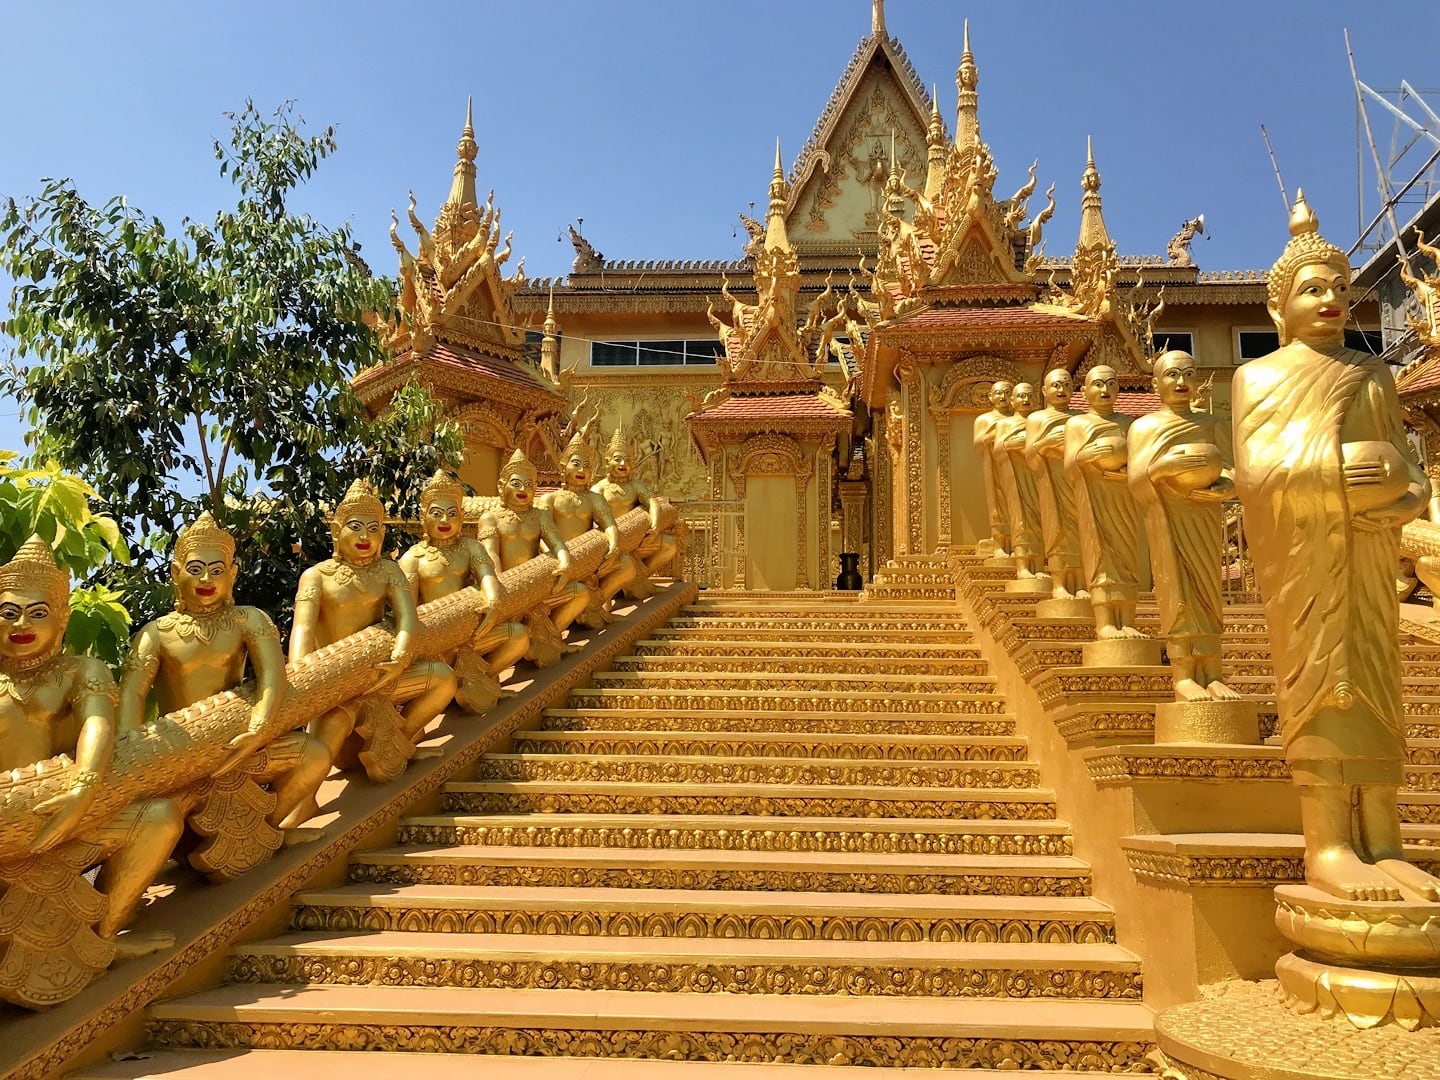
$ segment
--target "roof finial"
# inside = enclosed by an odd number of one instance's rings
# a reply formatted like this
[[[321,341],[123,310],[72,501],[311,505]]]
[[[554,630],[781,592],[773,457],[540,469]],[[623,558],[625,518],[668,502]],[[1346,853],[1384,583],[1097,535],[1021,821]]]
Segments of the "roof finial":
[[[474,138],[473,117],[473,98],[467,97],[466,119],[457,148],[457,163],[455,167],[451,191],[447,202],[458,205],[471,206],[477,205],[475,186],[476,169],[474,164],[478,153],[478,147]]]
[[[884,0],[872,0],[872,37],[880,38],[887,35],[885,21]]]
[[[789,193],[789,188],[784,175],[780,140],[777,136],[774,169],[769,190],[769,204],[767,217],[766,250],[790,249],[789,239],[784,219],[785,206]]]
[[[543,326],[543,335],[540,350],[540,360],[542,369],[552,379],[558,379],[559,371],[559,345],[558,336],[559,328],[554,309],[554,285],[552,281],[549,287],[549,295],[547,311]]]
[[[962,55],[956,76],[957,94],[957,119],[956,146],[963,150],[968,148],[977,140],[979,131],[978,114],[978,70],[971,50],[967,18],[965,22]]]

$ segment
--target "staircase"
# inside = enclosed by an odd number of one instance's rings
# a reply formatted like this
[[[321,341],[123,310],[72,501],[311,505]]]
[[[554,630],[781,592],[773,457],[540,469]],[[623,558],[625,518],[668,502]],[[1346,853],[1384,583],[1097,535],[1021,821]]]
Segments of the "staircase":
[[[1152,1034],[1136,957],[1115,944],[1110,909],[1092,897],[1089,867],[1073,857],[1071,840],[963,619],[950,604],[892,600],[870,606],[845,597],[773,598],[750,595],[698,602],[515,741],[513,752],[484,758],[473,779],[446,786],[438,812],[406,820],[396,846],[355,853],[346,883],[297,895],[289,932],[232,949],[225,985],[152,1006],[148,1016],[149,1060],[97,1066],[81,1076],[461,1076],[477,1075],[459,1054],[486,1055],[486,1077],[767,1079],[806,1075],[885,1077],[901,1067],[1105,1071],[1141,1068]]]

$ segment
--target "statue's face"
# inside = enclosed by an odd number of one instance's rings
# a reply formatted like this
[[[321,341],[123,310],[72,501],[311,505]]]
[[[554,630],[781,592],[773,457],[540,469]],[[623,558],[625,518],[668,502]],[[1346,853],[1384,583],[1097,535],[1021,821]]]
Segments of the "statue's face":
[[[1047,373],[1043,386],[1043,391],[1046,403],[1050,408],[1063,409],[1067,407],[1073,393],[1073,382],[1069,373],[1060,368]]]
[[[576,452],[569,455],[563,463],[566,486],[576,489],[587,487],[591,481],[590,463],[586,454]]]
[[[1086,378],[1084,392],[1087,402],[1096,413],[1107,414],[1113,411],[1119,389],[1118,376],[1112,368],[1098,366],[1090,370]]]
[[[501,486],[500,492],[503,503],[508,509],[518,512],[530,508],[533,504],[535,481],[529,474],[517,473],[508,477]]]
[[[54,610],[44,590],[23,588],[0,591],[0,658],[21,663],[49,657],[61,648],[64,630],[64,620],[61,613]]]
[[[615,450],[610,453],[607,460],[609,478],[614,481],[621,482],[628,480],[632,468],[629,458],[629,454],[624,450]]]
[[[1277,322],[1281,324],[1282,341],[1300,341],[1314,345],[1342,342],[1349,311],[1349,273],[1327,264],[1303,266],[1296,274]]]
[[[1001,380],[993,384],[990,394],[990,400],[995,409],[1005,415],[1011,415],[1014,410],[1012,399],[1014,385],[1008,381]]]
[[[379,517],[361,513],[352,513],[341,525],[336,538],[336,548],[339,558],[344,562],[362,565],[373,561],[380,555],[385,533],[384,526]]]
[[[223,548],[208,545],[194,548],[188,552],[184,562],[171,562],[172,581],[179,610],[193,614],[204,613],[219,610],[233,604],[233,589],[239,566],[227,558]]]
[[[460,534],[463,525],[461,508],[456,499],[449,496],[439,496],[430,500],[424,510],[422,517],[422,526],[428,539],[435,543],[443,545],[453,542]]]
[[[1165,406],[1188,406],[1192,401],[1196,383],[1196,367],[1193,358],[1182,352],[1168,352],[1159,359],[1153,377],[1153,388]]]
[[[1016,412],[1023,416],[1033,411],[1035,407],[1035,392],[1033,386],[1027,383],[1015,384],[1011,397]]]

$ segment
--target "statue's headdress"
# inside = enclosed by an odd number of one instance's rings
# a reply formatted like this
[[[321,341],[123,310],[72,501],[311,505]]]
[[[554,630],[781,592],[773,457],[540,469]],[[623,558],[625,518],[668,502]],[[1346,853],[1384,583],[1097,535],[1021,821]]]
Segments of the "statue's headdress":
[[[566,445],[562,454],[562,462],[568,461],[570,457],[577,453],[583,455],[589,470],[593,473],[597,466],[597,453],[588,438],[586,430],[582,429],[574,434]]]
[[[179,534],[173,549],[172,562],[178,565],[185,563],[193,551],[203,548],[217,548],[221,550],[227,563],[233,562],[236,548],[235,540],[228,532],[219,526],[208,509]]]
[[[624,434],[623,423],[616,427],[607,447],[607,457],[621,451],[628,456],[633,456],[634,452],[632,441]]]
[[[537,482],[537,471],[522,449],[517,448],[501,470],[499,477],[499,487],[504,488],[511,477],[518,475],[527,476],[532,486]]]
[[[385,514],[384,506],[372,484],[365,479],[357,479],[349,486],[344,497],[336,508],[332,518],[332,527],[339,528],[350,516],[358,514],[375,517],[383,521]]]
[[[1292,237],[1269,272],[1267,286],[1267,300],[1272,309],[1279,309],[1287,299],[1296,274],[1303,266],[1323,264],[1350,274],[1349,256],[1344,251],[1322,238],[1318,231],[1318,219],[1307,203],[1302,190],[1297,189],[1297,197],[1289,219],[1289,231]]]
[[[436,471],[421,490],[419,502],[422,511],[428,509],[438,498],[454,499],[457,507],[463,507],[464,493],[463,485],[452,475],[442,469]]]
[[[43,593],[53,609],[53,614],[65,622],[69,619],[70,578],[67,572],[57,565],[51,547],[37,535],[32,535],[18,550],[12,559],[0,567],[0,590],[34,590]]]

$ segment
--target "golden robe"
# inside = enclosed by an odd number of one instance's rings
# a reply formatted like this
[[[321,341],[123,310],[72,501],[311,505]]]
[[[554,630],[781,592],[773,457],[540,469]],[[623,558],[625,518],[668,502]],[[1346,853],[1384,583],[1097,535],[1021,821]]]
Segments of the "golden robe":
[[[1024,451],[1010,452],[1003,444],[1006,437],[1017,430],[1024,430],[1026,418],[1018,414],[998,419],[993,429],[992,442],[998,485],[1005,496],[1011,528],[1012,547],[1018,553],[1034,554],[1040,550],[1038,494],[1034,474],[1026,463]]]
[[[1062,428],[1075,415],[1065,410],[1047,408],[1032,413],[1027,422],[1027,457],[1036,476],[1042,540],[1048,566],[1056,572],[1081,565],[1077,524],[1076,498],[1071,482],[1064,472],[1063,456],[1045,455],[1030,449],[1051,436],[1056,428]]]
[[[1162,635],[1167,638],[1220,637],[1223,623],[1223,602],[1220,576],[1223,552],[1222,511],[1219,502],[1197,503],[1149,477],[1150,466],[1178,446],[1215,443],[1215,418],[1202,412],[1181,416],[1166,408],[1134,420],[1129,432],[1129,486],[1144,514],[1153,577],[1160,613]]]
[[[1011,544],[1011,529],[1008,506],[1005,494],[1000,485],[991,448],[994,424],[1005,416],[997,410],[992,410],[976,417],[973,424],[973,445],[982,463],[982,481],[989,513],[990,536],[1001,549],[1008,552]]]
[[[1341,348],[1325,353],[1294,343],[1239,368],[1232,384],[1237,486],[1245,514],[1244,525],[1266,611],[1277,683],[1277,703],[1288,759],[1298,783],[1400,784],[1404,746],[1397,597],[1394,586],[1401,529],[1366,534],[1352,529],[1342,470],[1342,443],[1373,440],[1392,442],[1411,464],[1412,483],[1426,484],[1404,432],[1393,377],[1377,357]]]
[[[1122,600],[1135,600],[1138,594],[1140,551],[1138,510],[1125,482],[1107,479],[1096,469],[1079,464],[1078,453],[1095,440],[1108,437],[1125,438],[1129,419],[1118,414],[1108,417],[1087,413],[1070,417],[1066,424],[1066,447],[1064,467],[1076,497],[1077,528],[1081,549],[1083,570],[1093,602],[1101,604]]]

